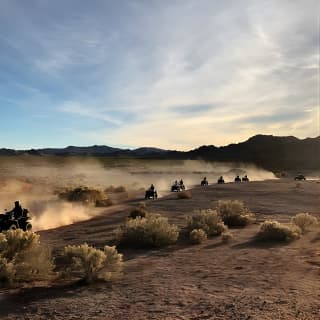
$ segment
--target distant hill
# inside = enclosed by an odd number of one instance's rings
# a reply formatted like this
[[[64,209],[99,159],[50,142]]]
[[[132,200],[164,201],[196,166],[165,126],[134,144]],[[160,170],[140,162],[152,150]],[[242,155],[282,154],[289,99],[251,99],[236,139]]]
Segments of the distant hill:
[[[264,168],[272,170],[281,170],[320,169],[320,137],[314,138],[309,138],[301,140],[292,136],[286,137],[280,137],[269,135],[257,135],[244,142],[236,144],[231,144],[227,146],[218,148],[214,146],[203,146],[197,149],[187,152],[194,158],[200,158],[209,160],[253,163]]]
[[[212,161],[222,161],[252,163],[270,170],[283,170],[320,169],[320,137],[313,138],[299,139],[293,136],[283,137],[268,135],[256,135],[244,142],[221,147],[217,147],[212,145],[200,147],[186,152],[167,150],[149,147],[145,147],[132,150],[116,148],[100,145],[84,147],[69,146],[65,148],[51,148],[24,150],[0,149],[0,156],[30,155],[47,156],[45,155],[68,156],[94,156],[132,158],[179,159],[200,159]]]

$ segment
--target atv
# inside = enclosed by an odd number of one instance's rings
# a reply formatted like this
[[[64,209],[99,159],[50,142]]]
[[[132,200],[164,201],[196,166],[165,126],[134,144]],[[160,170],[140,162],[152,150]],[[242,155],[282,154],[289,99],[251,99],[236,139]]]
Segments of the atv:
[[[158,195],[157,197],[157,191],[155,190],[146,190],[145,195],[145,199],[157,199]]]
[[[234,181],[236,183],[240,183],[241,182],[241,178],[238,176],[237,176]]]
[[[297,175],[294,179],[294,180],[299,181],[306,180],[305,176],[301,174]]]
[[[30,222],[28,222],[32,219],[28,216],[28,211],[27,209],[23,209],[23,211],[22,216],[16,218],[12,212],[5,212],[4,214],[0,214],[0,232],[5,231],[19,229],[21,229],[25,231],[29,231],[33,228]]]
[[[217,182],[219,184],[224,184],[225,182],[223,178],[224,177],[220,177]]]
[[[208,181],[205,179],[204,178],[201,182],[201,186],[208,186]]]
[[[185,188],[184,184],[175,184],[171,186],[171,192],[180,192],[184,190],[185,190]]]

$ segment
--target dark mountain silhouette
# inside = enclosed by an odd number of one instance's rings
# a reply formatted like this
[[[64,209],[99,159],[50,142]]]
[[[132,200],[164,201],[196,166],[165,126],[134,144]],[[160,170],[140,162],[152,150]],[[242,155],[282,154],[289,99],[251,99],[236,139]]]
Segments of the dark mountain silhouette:
[[[287,137],[281,137],[261,135],[257,135],[244,142],[237,144],[231,144],[227,146],[218,148],[214,146],[203,146],[189,152],[193,158],[198,156],[203,159],[219,161],[227,161],[253,163],[264,168],[273,170],[278,169],[288,170],[291,169],[297,170],[302,169],[320,169],[320,137],[314,138],[309,138],[301,140],[291,136]]]
[[[43,156],[47,155],[66,156],[95,156],[127,158],[181,159],[201,159],[211,161],[222,161],[235,162],[252,163],[270,170],[285,170],[320,169],[320,137],[313,138],[299,139],[293,136],[283,137],[268,135],[256,135],[244,142],[221,147],[217,147],[212,145],[207,146],[203,146],[187,152],[167,150],[149,147],[145,147],[132,150],[128,149],[123,149],[97,145],[88,147],[83,147],[69,146],[65,148],[52,148],[24,150],[0,149],[0,156],[27,155],[25,154]]]

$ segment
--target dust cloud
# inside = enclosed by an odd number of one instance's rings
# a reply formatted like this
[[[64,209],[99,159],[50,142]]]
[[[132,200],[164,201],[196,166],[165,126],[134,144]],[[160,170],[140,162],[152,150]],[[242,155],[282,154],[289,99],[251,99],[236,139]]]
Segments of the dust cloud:
[[[183,179],[187,189],[199,184],[205,175],[210,183],[216,183],[219,176],[223,176],[226,182],[232,182],[236,175],[247,175],[251,181],[275,179],[274,173],[246,164],[217,163],[194,160],[149,160],[92,158],[80,157],[19,157],[7,159],[0,157],[0,213],[12,209],[14,200],[19,200],[24,208],[28,208],[32,217],[32,222],[34,230],[50,229],[88,219],[102,213],[104,209],[97,209],[92,206],[74,205],[58,198],[57,192],[67,188],[83,186],[104,191],[108,186],[124,186],[128,192],[135,192],[143,197],[143,189],[148,188],[152,182],[156,187],[159,195],[162,196],[169,193],[170,187],[175,180]]]

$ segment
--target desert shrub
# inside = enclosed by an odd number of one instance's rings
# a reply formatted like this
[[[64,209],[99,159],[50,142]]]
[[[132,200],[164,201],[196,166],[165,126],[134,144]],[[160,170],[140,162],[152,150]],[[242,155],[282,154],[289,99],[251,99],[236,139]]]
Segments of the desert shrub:
[[[71,202],[93,203],[97,203],[95,202],[107,199],[107,197],[100,191],[95,189],[91,189],[87,187],[78,187],[76,188],[70,188],[66,189],[58,194],[59,198]]]
[[[231,242],[234,238],[232,234],[233,233],[228,232],[230,231],[226,231],[222,233],[221,238],[222,242],[227,243]]]
[[[86,243],[78,246],[67,246],[64,250],[64,255],[66,259],[66,274],[80,278],[88,283],[99,280],[111,280],[114,276],[119,274],[122,268],[122,255],[118,253],[115,247],[105,246],[103,251],[90,246]]]
[[[177,198],[180,199],[190,199],[192,198],[192,194],[190,190],[183,190],[185,191],[177,192]]]
[[[140,202],[136,205],[139,207],[145,209],[147,209],[147,206],[145,202]]]
[[[126,192],[126,188],[124,186],[120,186],[116,187],[112,185],[108,187],[105,190],[105,192],[114,193],[121,193]]]
[[[206,240],[207,238],[207,236],[206,232],[202,229],[194,229],[190,232],[189,237],[192,244],[200,244]]]
[[[104,199],[100,200],[96,200],[95,205],[97,207],[108,207],[113,205],[113,201],[110,199]]]
[[[299,238],[301,233],[301,229],[298,227],[294,225],[284,225],[276,221],[266,221],[261,224],[260,229],[257,235],[257,239],[259,240],[266,241],[291,241]]]
[[[52,271],[54,267],[51,257],[51,252],[47,247],[40,245],[40,235],[31,232],[19,229],[15,230],[11,230],[6,232],[0,233],[0,282],[7,284],[29,282],[35,280],[47,280],[53,275]]]
[[[222,200],[218,202],[217,210],[223,221],[227,226],[232,227],[242,227],[254,222],[255,220],[255,215],[249,211],[249,209],[245,207],[243,202],[238,200]]]
[[[179,232],[178,227],[168,222],[168,219],[159,215],[150,215],[150,214],[145,217],[138,217],[135,219],[128,219],[124,226],[118,229],[116,233],[117,242],[121,245],[133,247],[163,247],[174,243],[178,240]]]
[[[300,228],[302,232],[303,233],[307,231],[313,227],[315,227],[318,225],[318,221],[317,218],[307,213],[300,213],[296,215],[291,219],[291,222]]]
[[[147,215],[147,211],[146,204],[143,202],[139,202],[141,203],[138,203],[137,207],[136,207],[130,212],[129,217],[130,218],[134,219],[138,217],[143,217],[144,219]]]
[[[216,210],[213,210],[209,209],[207,210],[203,210],[197,211],[194,215],[187,217],[188,224],[187,225],[187,229],[189,232],[195,229],[201,229],[205,231],[205,232],[208,236],[212,236],[219,235],[226,230],[226,227],[218,214]]]
[[[126,192],[126,188],[123,186],[119,186],[114,188],[114,193],[121,193]]]
[[[12,284],[13,280],[14,282],[15,274],[15,269],[13,263],[8,261],[8,259],[1,257],[0,258],[0,282],[2,285],[5,284]]]

